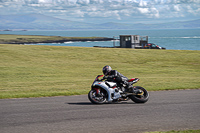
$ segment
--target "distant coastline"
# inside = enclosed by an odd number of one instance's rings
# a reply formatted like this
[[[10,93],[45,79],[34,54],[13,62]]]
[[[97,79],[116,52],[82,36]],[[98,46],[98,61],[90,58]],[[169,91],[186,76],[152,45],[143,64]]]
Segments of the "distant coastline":
[[[69,31],[71,30],[65,31],[52,31],[54,30],[48,31],[50,30],[46,31],[41,30],[37,31],[18,31],[14,30],[10,31],[0,31],[0,43],[9,44],[9,43],[16,44],[25,44],[36,45],[59,46],[66,46],[87,47],[91,47],[98,46],[107,47],[120,46],[119,41],[114,41],[112,40],[113,38],[118,39],[119,35],[136,35],[149,36],[149,41],[150,43],[154,43],[162,47],[166,47],[169,50],[200,50],[199,44],[200,40],[200,29],[185,29],[177,30],[179,29],[173,30],[161,30],[157,29],[159,30],[87,30]],[[105,41],[103,41],[108,39],[102,39],[102,41],[98,41],[93,39],[96,38],[102,38],[111,38],[111,40]],[[45,43],[40,43],[46,40],[49,42]],[[50,43],[56,41],[58,43]],[[86,38],[87,40],[83,40],[81,39]],[[7,36],[11,34],[13,36]],[[67,41],[63,43],[60,43],[64,41]],[[58,40],[63,40],[59,42]],[[71,41],[69,40],[74,39]],[[7,34],[6,36],[4,35]]]
[[[3,29],[5,30],[0,30],[1,31],[29,31],[27,30],[15,30],[7,29]]]
[[[68,37],[54,36],[50,36],[34,35],[20,35],[4,34],[0,34],[0,44],[24,44],[41,43],[57,43],[72,42],[76,42],[81,41],[79,42],[92,41],[109,41],[113,40],[113,38],[103,37]]]

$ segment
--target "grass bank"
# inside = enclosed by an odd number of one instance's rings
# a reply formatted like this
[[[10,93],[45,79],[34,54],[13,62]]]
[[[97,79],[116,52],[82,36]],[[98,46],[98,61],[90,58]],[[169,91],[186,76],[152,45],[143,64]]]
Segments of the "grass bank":
[[[102,48],[69,47],[49,46],[19,45],[8,45],[0,44],[0,98],[10,98],[33,97],[68,95],[85,94],[90,90],[90,86],[97,74],[102,74],[102,66],[108,65],[130,78],[133,77],[137,77],[142,79],[136,84],[143,87],[150,91],[161,90],[186,89],[191,89],[200,88],[200,51],[174,50],[146,50],[124,49]]]

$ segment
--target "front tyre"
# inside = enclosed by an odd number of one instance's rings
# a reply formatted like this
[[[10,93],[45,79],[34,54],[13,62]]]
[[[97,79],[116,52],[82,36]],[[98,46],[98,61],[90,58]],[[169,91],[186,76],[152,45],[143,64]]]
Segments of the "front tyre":
[[[149,98],[149,94],[145,88],[144,90],[144,88],[139,86],[135,86],[134,89],[139,89],[142,93],[135,95],[130,95],[129,98],[136,103],[143,103],[147,102]]]
[[[88,94],[88,99],[94,104],[102,104],[106,102],[106,97],[104,93],[101,93],[101,95],[97,95],[96,90],[91,90]]]

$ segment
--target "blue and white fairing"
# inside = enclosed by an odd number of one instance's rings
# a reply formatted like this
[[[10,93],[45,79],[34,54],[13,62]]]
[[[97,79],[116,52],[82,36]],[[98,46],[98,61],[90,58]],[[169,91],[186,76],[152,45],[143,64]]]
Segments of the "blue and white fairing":
[[[116,83],[112,82],[104,81],[106,82],[99,81],[95,81],[92,86],[93,87],[97,86],[98,87],[102,88],[103,89],[107,92],[108,96],[108,102],[111,102],[115,99],[117,99],[121,97],[120,92],[116,87]]]

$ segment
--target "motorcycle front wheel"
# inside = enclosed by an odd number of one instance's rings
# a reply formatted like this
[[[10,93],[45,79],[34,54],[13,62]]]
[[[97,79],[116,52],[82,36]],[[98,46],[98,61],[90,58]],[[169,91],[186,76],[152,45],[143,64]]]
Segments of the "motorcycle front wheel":
[[[106,102],[106,97],[104,93],[102,93],[99,95],[97,95],[96,90],[91,90],[88,94],[88,99],[94,104],[102,104]]]
[[[133,102],[138,103],[143,103],[147,102],[149,98],[149,94],[145,88],[144,90],[144,88],[139,86],[135,86],[134,89],[139,89],[142,93],[135,95],[130,95],[129,97]]]

